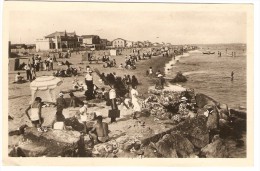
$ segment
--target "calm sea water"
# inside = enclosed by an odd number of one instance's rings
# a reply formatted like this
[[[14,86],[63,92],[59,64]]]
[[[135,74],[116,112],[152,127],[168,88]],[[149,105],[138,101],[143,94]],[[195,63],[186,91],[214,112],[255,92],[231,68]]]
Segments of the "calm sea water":
[[[247,90],[247,85],[246,66],[247,68],[246,45],[234,45],[206,45],[200,46],[200,48],[197,52],[186,54],[184,56],[179,58],[179,63],[176,63],[175,59],[165,66],[167,72],[166,76],[169,78],[173,78],[179,70],[189,79],[186,83],[178,83],[185,87],[194,88],[196,92],[203,93],[222,103],[226,103],[232,108],[237,108],[240,106],[246,107],[247,101],[246,102]],[[229,151],[230,157],[235,158],[242,158],[246,157],[246,133],[244,133],[242,139],[245,143],[245,145],[241,147],[236,147],[236,143],[232,140],[225,140],[227,146]],[[208,50],[216,53],[211,55],[205,55],[201,52]],[[235,80],[231,81],[231,74],[232,70],[234,73],[234,79]],[[222,57],[218,57],[218,51],[222,52]],[[236,52],[236,57],[232,57],[232,52]],[[167,70],[167,67],[171,67],[171,69]]]
[[[246,107],[246,97],[247,93],[246,89],[247,87],[246,78],[246,46],[242,45],[205,45],[200,47],[199,52],[189,53],[189,56],[185,56],[180,58],[178,64],[173,65],[172,69],[169,70],[167,77],[174,77],[178,71],[181,71],[184,75],[188,77],[188,81],[185,83],[179,83],[185,87],[194,88],[196,92],[204,93],[205,94],[222,103],[228,104],[230,107],[237,108],[240,106]],[[200,53],[204,51],[209,50],[216,53],[211,55],[207,55]],[[231,74],[232,70],[234,73],[234,79],[235,80],[231,81]],[[236,52],[236,57],[231,57],[232,52]],[[222,52],[222,57],[218,57],[218,51]],[[227,53],[225,52],[227,47]]]

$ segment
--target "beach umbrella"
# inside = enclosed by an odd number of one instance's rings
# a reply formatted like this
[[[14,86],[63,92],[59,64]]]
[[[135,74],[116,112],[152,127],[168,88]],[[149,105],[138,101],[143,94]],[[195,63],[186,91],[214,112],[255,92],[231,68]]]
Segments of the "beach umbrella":
[[[52,76],[42,76],[37,78],[32,82],[31,82],[30,86],[32,98],[32,102],[34,101],[35,97],[41,97],[43,102],[55,103],[56,102],[56,98],[59,92],[59,88],[58,87],[62,84],[62,80],[59,78]]]

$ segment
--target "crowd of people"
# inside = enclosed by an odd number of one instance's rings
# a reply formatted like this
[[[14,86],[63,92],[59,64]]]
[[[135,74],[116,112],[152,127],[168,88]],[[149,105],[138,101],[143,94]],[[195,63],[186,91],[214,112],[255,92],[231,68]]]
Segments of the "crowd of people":
[[[95,72],[88,66],[86,67],[84,81],[80,82],[77,77],[79,69],[71,67],[72,64],[68,61],[60,63],[63,65],[67,65],[67,69],[59,69],[52,74],[57,77],[61,77],[76,76],[72,82],[72,86],[73,90],[84,91],[85,100],[75,96],[73,92],[69,92],[70,100],[70,104],[67,103],[64,97],[65,93],[64,92],[60,92],[55,104],[56,108],[55,120],[53,124],[53,128],[59,128],[66,129],[65,120],[66,120],[63,114],[63,110],[68,107],[79,108],[75,115],[80,121],[84,125],[82,133],[90,136],[94,143],[104,142],[109,140],[108,133],[108,124],[103,121],[103,117],[97,113],[91,114],[88,111],[88,105],[90,100],[97,98],[102,99],[106,101],[106,105],[111,107],[108,112],[110,118],[112,123],[116,122],[116,118],[120,117],[120,111],[118,107],[119,104],[123,104],[127,110],[133,110],[132,118],[137,120],[137,114],[141,112],[140,95],[137,89],[140,83],[135,75],[126,74],[122,76],[117,75],[116,72],[104,74],[106,73],[98,74],[104,86],[100,88],[94,84],[93,73]],[[30,73],[34,73],[36,78],[36,72],[41,70],[52,71],[54,68],[52,63],[57,62],[57,60],[48,56],[46,60],[42,60],[40,56],[32,57],[32,65],[26,65],[26,72],[28,69],[27,79],[32,80]],[[42,101],[40,97],[36,97],[34,102],[26,110],[26,114],[34,126],[41,132],[46,130],[41,126],[43,121],[41,115]],[[130,55],[125,57],[125,65],[122,64],[118,67],[129,69],[136,69],[136,61],[146,58],[151,58],[151,53],[143,53],[143,58],[141,56],[139,51],[137,51],[137,55]],[[153,75],[155,74],[159,81],[158,84],[162,90],[165,82],[160,71],[154,72],[151,66],[148,71],[148,75]],[[102,61],[107,65],[104,67],[111,67],[116,66],[116,59],[111,60],[109,56],[103,55]],[[19,74],[16,78],[17,83],[18,82],[23,79],[19,72]],[[96,119],[95,125],[90,125],[89,122],[91,122]],[[43,70],[42,68],[40,63],[44,64]],[[31,109],[31,114],[27,113]],[[132,52],[136,54],[136,50]],[[34,67],[34,70],[30,69]]]

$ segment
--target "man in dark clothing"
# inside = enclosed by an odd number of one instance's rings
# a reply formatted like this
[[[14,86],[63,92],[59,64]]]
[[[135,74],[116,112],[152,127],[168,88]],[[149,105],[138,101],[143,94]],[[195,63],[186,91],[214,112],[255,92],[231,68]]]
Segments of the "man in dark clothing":
[[[81,101],[78,97],[74,96],[74,95],[72,92],[69,94],[71,98],[70,105],[70,107],[75,107],[73,108],[77,107],[82,106],[84,105],[83,101]]]
[[[61,93],[63,92],[59,93],[59,96],[56,101],[57,110],[56,115],[56,121],[64,121],[65,119],[65,118],[62,113],[63,109],[66,108],[67,105],[65,99],[63,97],[63,93]]]

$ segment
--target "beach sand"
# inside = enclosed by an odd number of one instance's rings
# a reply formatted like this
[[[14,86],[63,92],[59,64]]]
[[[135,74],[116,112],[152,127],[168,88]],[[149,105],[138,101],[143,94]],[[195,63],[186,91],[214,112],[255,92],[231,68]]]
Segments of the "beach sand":
[[[171,60],[171,58],[156,56],[149,60],[142,60],[137,62],[137,69],[134,70],[120,69],[114,67],[112,68],[104,68],[102,63],[98,64],[90,64],[85,61],[84,64],[80,64],[82,59],[81,54],[72,53],[72,57],[68,59],[58,59],[56,60],[65,62],[67,60],[73,64],[73,66],[79,66],[84,68],[80,73],[78,77],[79,80],[84,83],[85,72],[84,74],[83,72],[88,64],[92,69],[96,68],[102,73],[104,72],[105,74],[115,72],[118,76],[122,76],[126,74],[131,76],[135,75],[140,83],[137,89],[143,98],[147,97],[148,91],[148,87],[155,83],[155,78],[151,78],[146,76],[146,69],[147,71],[151,65],[154,71],[160,70],[163,71],[164,65],[167,62]],[[13,116],[14,120],[9,121],[9,131],[15,130],[20,126],[24,124],[32,125],[25,114],[25,110],[28,106],[31,99],[30,82],[27,82],[23,84],[13,84],[14,78],[17,71],[9,71],[8,77],[9,79],[9,85],[8,89],[9,93],[9,106],[8,115]],[[52,107],[47,107],[42,109],[42,114],[45,120],[43,125],[47,126],[51,123],[55,116],[56,108]],[[72,89],[72,82],[75,77],[64,77],[66,78],[61,78],[63,82],[60,87],[60,90],[67,91]],[[113,57],[111,58],[116,59],[117,64],[124,63],[125,55],[131,53],[129,50],[122,55]],[[93,73],[94,82],[99,88],[103,87],[110,88],[101,83],[97,74]],[[108,110],[111,107],[107,107],[104,103],[99,106],[105,106],[103,109],[100,107],[96,109],[92,108],[90,110],[97,110],[103,113],[104,116],[107,115]],[[37,72],[37,76],[52,75],[53,71],[41,71]],[[82,99],[85,99],[84,92],[75,92],[74,94]],[[78,109],[68,108],[64,110],[65,113],[69,113]],[[58,66],[57,63],[54,63],[54,69],[63,68],[67,68],[67,66]],[[22,76],[26,77],[25,71],[19,71]],[[64,98],[69,102],[69,95],[65,94]],[[23,62],[27,62],[27,59],[22,59],[20,63]],[[133,111],[129,111],[127,114],[129,114]],[[103,54],[103,51],[98,53]]]

